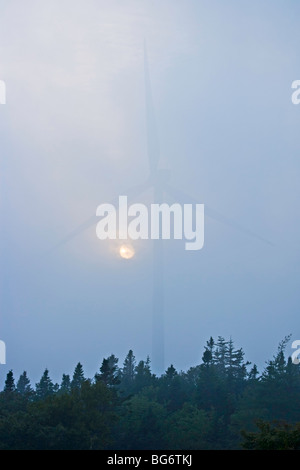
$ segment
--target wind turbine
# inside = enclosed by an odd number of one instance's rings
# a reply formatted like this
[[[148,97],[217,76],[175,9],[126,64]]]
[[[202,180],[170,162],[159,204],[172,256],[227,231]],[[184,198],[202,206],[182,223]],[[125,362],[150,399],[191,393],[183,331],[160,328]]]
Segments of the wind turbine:
[[[169,184],[170,174],[169,170],[159,168],[160,151],[152,95],[150,77],[147,54],[146,42],[144,42],[144,64],[145,86],[146,119],[147,139],[147,152],[149,167],[149,178],[143,183],[128,189],[121,194],[127,195],[128,200],[134,200],[148,189],[152,188],[154,203],[159,204],[163,203],[164,195],[167,194],[178,202],[195,204],[200,202],[175,188]],[[157,373],[162,373],[164,370],[164,272],[163,249],[163,241],[161,237],[152,241],[153,245],[153,281],[152,324],[152,358],[153,370]],[[205,205],[205,215],[206,215],[235,229],[266,243],[272,244],[253,232],[232,221],[216,211],[212,210]],[[92,216],[79,226],[56,245],[54,249],[66,243],[91,226],[96,224],[99,220],[96,216]],[[117,198],[110,203],[114,204],[117,203]]]
[[[121,193],[127,196],[128,201],[135,199],[147,190],[152,188],[154,203],[160,204],[163,200],[163,196],[166,189],[166,185],[169,178],[169,171],[167,170],[158,168],[160,156],[159,142],[158,137],[152,95],[147,53],[146,42],[144,42],[144,64],[145,86],[146,119],[147,141],[147,152],[149,168],[149,175],[147,180],[142,184],[130,188]],[[157,372],[164,372],[164,309],[163,264],[163,240],[160,238],[152,241],[153,245],[153,272],[152,323],[152,359],[153,369]],[[92,216],[84,222],[57,244],[54,248],[57,248],[71,240],[92,225],[95,225],[99,220],[96,216]],[[110,202],[113,204],[117,202],[117,199]]]

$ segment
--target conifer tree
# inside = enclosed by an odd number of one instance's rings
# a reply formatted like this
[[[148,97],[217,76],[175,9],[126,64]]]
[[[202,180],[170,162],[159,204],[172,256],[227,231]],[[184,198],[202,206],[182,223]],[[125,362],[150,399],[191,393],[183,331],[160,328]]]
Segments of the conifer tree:
[[[25,370],[20,376],[18,381],[17,384],[16,391],[22,395],[27,396],[31,395],[33,392],[33,390],[31,386],[30,381],[27,375],[27,373]]]
[[[36,397],[38,400],[42,400],[49,396],[54,394],[55,389],[52,381],[49,376],[49,372],[47,368],[46,368],[40,380],[36,385]]]
[[[278,344],[277,354],[274,355],[272,360],[267,361],[267,366],[263,373],[262,378],[264,380],[271,380],[278,379],[280,375],[282,378],[286,369],[286,361],[284,355],[285,348],[290,339],[291,335],[283,337],[285,338]]]
[[[125,391],[129,393],[132,392],[135,375],[135,357],[132,350],[130,350],[127,355],[124,361],[122,370],[120,375],[121,377],[121,388],[125,390]]]
[[[218,335],[218,340],[216,344],[216,348],[214,354],[213,360],[217,367],[220,373],[225,373],[226,365],[227,365],[228,351],[228,343],[223,337],[219,336]]]
[[[179,374],[177,372],[173,365],[172,363],[168,368],[165,373],[165,375],[164,375],[167,380],[171,380]]]
[[[103,358],[102,364],[100,368],[100,375],[99,373],[95,374],[95,380],[96,382],[101,381],[105,383],[108,387],[113,387],[119,384],[120,383],[119,374],[119,370],[117,365],[118,363],[118,357],[117,359],[113,353],[112,355],[107,358]]]
[[[73,389],[77,389],[77,390],[81,388],[81,386],[85,379],[84,376],[83,367],[81,363],[79,362],[76,366],[74,371],[72,380],[71,384],[71,388]]]
[[[11,393],[15,391],[15,384],[14,379],[13,372],[11,369],[7,374],[5,382],[4,391],[6,393]]]
[[[203,352],[202,360],[204,364],[204,366],[208,367],[209,366],[213,363],[213,358],[215,345],[214,341],[212,337],[210,337],[206,344],[204,354]]]
[[[254,364],[249,373],[248,377],[250,381],[256,381],[258,378],[259,373],[257,368],[256,364]]]
[[[70,393],[71,389],[71,383],[70,376],[67,374],[63,374],[61,384],[59,390],[59,394]]]
[[[155,376],[156,375],[152,374],[150,364],[150,359],[148,355],[146,361],[143,360],[139,361],[139,362],[135,368],[135,387],[136,391],[142,390],[145,387],[149,386],[153,384],[155,380]]]

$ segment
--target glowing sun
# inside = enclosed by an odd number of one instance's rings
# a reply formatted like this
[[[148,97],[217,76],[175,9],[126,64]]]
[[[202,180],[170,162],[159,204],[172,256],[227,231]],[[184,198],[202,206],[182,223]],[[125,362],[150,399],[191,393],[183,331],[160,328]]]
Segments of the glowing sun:
[[[134,248],[130,245],[122,245],[120,248],[119,252],[121,257],[125,259],[130,259],[134,257],[135,253],[135,252]]]

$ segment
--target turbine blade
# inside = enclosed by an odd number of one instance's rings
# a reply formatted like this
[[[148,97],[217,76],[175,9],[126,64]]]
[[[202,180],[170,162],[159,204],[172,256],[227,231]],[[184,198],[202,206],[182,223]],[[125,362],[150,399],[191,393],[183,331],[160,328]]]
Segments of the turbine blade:
[[[53,251],[64,245],[82,233],[90,227],[96,224],[100,219],[95,215],[93,215],[87,219],[62,239],[58,243],[48,250],[48,253]],[[145,192],[147,189],[151,187],[150,183],[146,182],[146,183],[135,186],[125,191],[120,194],[128,197],[128,202],[132,201],[141,194]],[[118,197],[111,201],[110,202],[111,204],[116,205],[118,204]]]
[[[233,220],[227,217],[215,210],[205,205],[205,215],[234,229],[249,236],[269,245],[274,246],[274,244],[268,240],[249,229],[245,227]],[[200,203],[196,199],[169,185],[165,186],[165,191],[173,198],[179,200],[182,204],[187,203],[198,204]]]
[[[145,93],[146,115],[147,141],[147,151],[149,164],[150,174],[155,174],[157,170],[160,155],[159,142],[157,131],[154,109],[152,95],[150,77],[149,69],[147,52],[146,41],[144,41],[144,63],[145,85]]]

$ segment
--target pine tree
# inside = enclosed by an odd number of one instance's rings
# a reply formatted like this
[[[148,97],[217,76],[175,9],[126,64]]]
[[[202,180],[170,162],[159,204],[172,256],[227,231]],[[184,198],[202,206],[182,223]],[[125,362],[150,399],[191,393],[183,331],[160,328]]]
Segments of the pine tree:
[[[183,404],[187,399],[188,396],[186,388],[186,385],[184,381],[183,374],[178,374],[178,373],[172,364],[171,364],[166,371],[158,380],[158,385],[157,389],[158,397],[159,402],[164,403],[166,408],[169,412],[173,412],[181,408]]]
[[[254,364],[249,373],[248,378],[251,381],[257,381],[258,379],[259,372],[258,371],[256,364]]]
[[[59,394],[66,394],[70,393],[71,389],[71,383],[70,376],[65,374],[63,374],[61,384],[59,390]]]
[[[241,385],[247,375],[247,367],[250,363],[249,362],[245,363],[244,360],[244,352],[242,348],[235,350],[234,347],[234,343],[230,337],[227,348],[226,361],[227,371],[227,375],[230,381],[235,380],[235,382],[239,381]]]
[[[127,392],[127,393],[131,393],[133,389],[133,385],[135,376],[135,357],[132,350],[130,350],[127,355],[124,361],[123,366],[121,373],[121,388]]]
[[[151,373],[150,360],[149,356],[148,355],[146,361],[143,360],[139,361],[139,362],[135,368],[135,391],[137,392],[143,389],[143,388],[154,384],[155,379],[155,375]]]
[[[226,366],[228,367],[227,372],[227,373],[230,378],[234,375],[235,361],[235,355],[234,346],[232,338],[229,339],[226,352],[226,359],[225,357]]]
[[[49,372],[46,368],[40,380],[36,385],[36,397],[38,400],[42,400],[49,396],[54,394],[54,386],[52,381],[49,376]]]
[[[214,365],[215,363],[218,369],[218,370],[221,374],[224,373],[226,368],[228,356],[228,343],[223,337],[219,336],[218,335],[218,340],[216,345],[216,349],[214,353],[213,359]]]
[[[22,395],[24,396],[28,396],[33,394],[33,390],[31,386],[29,378],[27,377],[27,373],[25,370],[20,376],[18,381],[17,384],[16,391]]]
[[[211,356],[213,356],[215,348],[215,342],[213,338],[211,336],[210,338],[207,342],[206,344],[206,348],[205,349],[209,351],[211,354]]]
[[[155,375],[151,373],[151,361],[149,355],[148,355],[146,359],[145,366],[145,368],[148,374],[150,374],[153,378],[154,376]]]
[[[288,360],[286,366],[286,373],[287,381],[289,384],[292,383],[298,384],[300,379],[300,369],[299,365],[293,363],[292,358],[288,356]]]
[[[127,355],[124,361],[122,372],[122,378],[127,377],[129,381],[132,381],[134,377],[135,361],[135,357],[132,350],[130,350]]]
[[[15,384],[13,375],[13,371],[11,369],[7,374],[6,380],[5,381],[4,392],[7,393],[11,393],[15,391]]]
[[[210,337],[209,341],[207,341],[205,348],[205,350],[203,354],[202,359],[203,362],[206,367],[210,366],[213,362],[214,349],[215,345],[214,341],[212,337]]]
[[[277,354],[273,356],[273,359],[267,362],[267,366],[263,373],[262,378],[264,380],[272,380],[277,379],[284,376],[286,369],[286,361],[284,355],[285,348],[290,339],[291,335],[287,335],[278,345]]]
[[[166,379],[170,381],[171,380],[178,375],[177,371],[176,370],[173,365],[174,364],[171,364],[166,371],[164,376]]]
[[[74,372],[71,384],[71,388],[73,389],[77,389],[77,390],[81,388],[81,386],[85,379],[84,376],[83,367],[80,362],[76,365]]]
[[[119,370],[117,365],[118,363],[118,358],[116,358],[113,353],[112,355],[107,358],[103,358],[102,364],[100,368],[100,374],[96,373],[95,376],[95,380],[96,382],[101,381],[105,383],[108,387],[114,387],[120,383],[119,374]]]
[[[203,354],[202,359],[203,362],[205,366],[209,366],[212,362],[212,356],[211,352],[207,349],[206,349]]]

